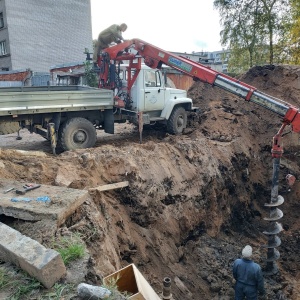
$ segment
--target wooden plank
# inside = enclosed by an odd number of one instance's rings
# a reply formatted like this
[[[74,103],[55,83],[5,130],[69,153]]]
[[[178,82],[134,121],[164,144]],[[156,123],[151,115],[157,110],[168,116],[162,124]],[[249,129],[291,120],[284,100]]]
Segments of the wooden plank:
[[[104,191],[115,189],[121,188],[129,186],[129,182],[128,181],[124,181],[122,182],[121,182],[110,184],[99,186],[95,188],[90,188],[89,191],[91,193],[93,193],[97,191],[101,192]]]

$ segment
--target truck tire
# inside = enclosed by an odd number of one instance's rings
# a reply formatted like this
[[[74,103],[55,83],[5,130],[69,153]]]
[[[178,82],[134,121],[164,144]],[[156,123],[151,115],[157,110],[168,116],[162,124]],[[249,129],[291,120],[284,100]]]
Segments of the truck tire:
[[[76,117],[78,118],[73,118],[68,120],[63,124],[59,130],[58,139],[58,143],[60,148],[65,151],[80,149],[90,148],[94,146],[96,142],[97,138],[96,130],[91,122],[84,118]]]
[[[20,128],[19,122],[5,122],[0,124],[0,135],[4,135],[13,133],[17,132]]]
[[[180,106],[174,108],[167,122],[167,129],[168,133],[176,135],[182,133],[184,128],[186,128],[187,120],[187,114],[184,108]]]

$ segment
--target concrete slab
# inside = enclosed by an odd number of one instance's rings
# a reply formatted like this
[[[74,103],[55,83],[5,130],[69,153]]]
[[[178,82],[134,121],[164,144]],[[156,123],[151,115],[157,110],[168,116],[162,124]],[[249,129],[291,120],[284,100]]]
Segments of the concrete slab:
[[[48,249],[34,240],[24,235],[12,228],[0,222],[0,234],[1,238],[0,245],[0,256],[1,260],[8,262],[8,261],[16,265],[24,270],[29,274],[39,280],[46,288],[50,288],[61,278],[66,274],[66,269],[62,259],[59,253],[52,249]]]
[[[38,221],[47,218],[56,222],[57,226],[62,225],[69,216],[84,202],[90,197],[88,191],[89,190],[81,190],[55,186],[43,185],[35,190],[29,191],[24,195],[18,195],[15,190],[5,193],[3,192],[13,187],[16,189],[24,189],[23,186],[26,182],[15,181],[0,179],[0,215],[2,214],[16,218],[29,221]]]

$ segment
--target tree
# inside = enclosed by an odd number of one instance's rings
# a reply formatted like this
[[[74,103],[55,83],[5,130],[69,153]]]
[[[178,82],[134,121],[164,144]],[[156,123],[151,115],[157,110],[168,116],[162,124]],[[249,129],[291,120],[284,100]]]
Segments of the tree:
[[[241,63],[237,68],[241,70],[250,68],[256,63],[255,59],[258,55],[254,52],[257,50],[256,46],[261,39],[263,29],[261,20],[262,16],[261,11],[261,5],[259,0],[243,0],[239,1],[229,0],[214,0],[214,6],[219,10],[221,17],[221,24],[223,28],[221,32],[221,43],[224,47],[229,44],[231,51],[231,62],[233,59]]]
[[[266,28],[266,32],[264,33],[268,36],[269,48],[269,63],[273,65],[274,59],[274,41],[280,44],[280,40],[285,37],[285,31],[286,27],[283,26],[284,20],[290,6],[289,0],[261,0],[262,4],[263,4],[264,20]]]
[[[274,41],[277,45],[284,35],[281,33],[288,27],[283,27],[281,21],[286,17],[289,5],[289,0],[214,0],[214,7],[218,9],[221,17],[221,24],[223,28],[221,32],[221,44],[225,46],[229,45],[233,55],[231,58],[244,63],[239,69],[246,69],[256,64],[268,63],[273,64],[274,58]]]
[[[289,28],[289,41],[290,45],[289,49],[290,59],[292,63],[296,64],[300,64],[300,4],[299,0],[292,0],[291,3],[291,24]]]
[[[86,81],[86,84],[91,87],[98,87],[98,80],[97,75],[93,69],[92,70],[92,65],[90,61],[86,61],[85,64],[85,70],[84,77]]]

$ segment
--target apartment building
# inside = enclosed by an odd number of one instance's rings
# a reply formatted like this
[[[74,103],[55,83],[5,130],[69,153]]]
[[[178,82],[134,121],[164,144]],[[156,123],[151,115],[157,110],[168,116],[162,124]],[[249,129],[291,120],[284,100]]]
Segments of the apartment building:
[[[90,0],[0,0],[0,71],[9,71],[21,69],[30,69],[37,72],[49,72],[51,66],[68,62],[85,60],[85,48],[92,50],[92,38],[91,11]]]
[[[221,73],[228,73],[228,62],[230,54],[230,50],[219,50],[221,51],[203,52],[194,52],[190,53],[182,52],[170,52],[176,55],[181,56],[201,64]],[[172,85],[174,87],[187,90],[192,86],[194,82],[192,77],[174,69],[170,67],[164,67],[166,74]]]
[[[171,52],[177,55],[182,56],[194,61],[210,67],[218,72],[227,73],[228,71],[228,62],[230,55],[230,50],[223,50],[208,52],[203,52],[205,51],[199,52],[186,53],[178,52]]]

